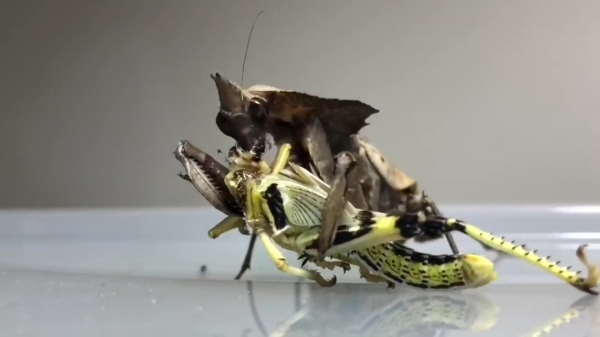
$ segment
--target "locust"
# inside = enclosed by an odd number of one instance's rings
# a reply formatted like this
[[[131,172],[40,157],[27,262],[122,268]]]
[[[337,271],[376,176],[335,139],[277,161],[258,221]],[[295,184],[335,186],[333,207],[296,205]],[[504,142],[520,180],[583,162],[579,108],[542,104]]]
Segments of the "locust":
[[[336,277],[326,281],[316,270],[307,270],[289,265],[278,248],[279,247],[298,253],[301,259],[315,263],[320,268],[349,270],[351,265],[358,266],[361,275],[367,282],[384,283],[393,288],[397,283],[414,287],[443,289],[482,286],[493,281],[496,277],[492,262],[485,257],[472,254],[458,255],[432,255],[419,252],[392,241],[405,241],[418,235],[438,235],[452,229],[434,223],[429,224],[417,221],[417,213],[397,216],[357,209],[347,202],[342,217],[342,224],[337,227],[335,243],[325,254],[334,261],[315,260],[317,242],[320,230],[320,215],[330,187],[306,169],[289,162],[290,144],[283,144],[271,168],[266,163],[241,161],[243,165],[234,168],[225,177],[226,185],[243,209],[245,222],[262,243],[277,268],[285,273],[311,280],[324,287],[336,285]],[[196,148],[187,141],[181,141],[175,152],[186,168],[195,167],[182,159],[189,157],[185,148]],[[236,221],[223,221],[210,231],[222,234],[237,227],[230,225]]]
[[[583,278],[548,257],[538,256],[536,252],[482,230],[464,221],[428,214],[422,211],[389,213],[360,209],[347,202],[343,206],[331,247],[324,254],[335,261],[326,261],[317,259],[322,222],[322,213],[331,187],[306,169],[289,161],[292,148],[290,144],[282,144],[271,167],[263,162],[247,162],[226,174],[224,181],[231,194],[243,210],[243,216],[248,229],[260,239],[277,269],[285,273],[311,280],[324,287],[336,285],[336,277],[326,281],[316,270],[307,270],[289,265],[277,246],[293,251],[322,267],[339,267],[346,270],[352,265],[358,266],[362,277],[368,282],[385,282],[390,287],[399,284],[420,288],[448,289],[453,288],[477,288],[493,282],[497,277],[493,263],[483,256],[472,254],[435,255],[422,253],[407,247],[403,243],[419,235],[437,237],[450,232],[459,232],[489,247],[526,261],[546,271],[582,291],[595,295],[599,276],[598,268],[587,261],[584,244],[577,249],[577,256],[587,269],[587,277]],[[175,156],[187,167],[185,145],[192,146],[188,141],[178,143]],[[222,222],[213,229],[221,233],[237,228]],[[244,153],[240,148],[236,148],[237,153]]]

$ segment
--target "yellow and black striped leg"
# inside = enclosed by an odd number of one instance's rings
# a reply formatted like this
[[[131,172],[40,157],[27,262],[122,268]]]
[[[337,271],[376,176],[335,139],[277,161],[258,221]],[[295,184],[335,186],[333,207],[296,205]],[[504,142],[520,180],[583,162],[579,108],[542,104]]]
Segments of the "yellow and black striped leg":
[[[599,270],[597,266],[589,263],[584,250],[587,245],[582,245],[577,248],[577,256],[587,270],[588,274],[585,278],[578,276],[579,272],[575,273],[564,267],[558,264],[561,261],[554,261],[550,260],[550,256],[546,257],[542,257],[536,254],[537,251],[526,250],[525,245],[516,245],[514,241],[510,242],[501,237],[494,236],[492,233],[485,232],[474,226],[456,219],[449,219],[438,218],[425,221],[425,227],[433,226],[438,227],[441,221],[453,229],[461,232],[482,243],[494,249],[526,261],[533,265],[537,266],[580,290],[593,295],[598,295],[598,291],[593,289],[598,286],[600,275]]]
[[[261,230],[257,234],[264,246],[269,256],[277,267],[277,269],[285,273],[296,276],[312,280],[323,287],[329,287],[334,286],[337,282],[336,276],[334,276],[329,280],[324,279],[319,273],[313,270],[306,270],[289,265],[283,255],[278,249],[268,234]]]

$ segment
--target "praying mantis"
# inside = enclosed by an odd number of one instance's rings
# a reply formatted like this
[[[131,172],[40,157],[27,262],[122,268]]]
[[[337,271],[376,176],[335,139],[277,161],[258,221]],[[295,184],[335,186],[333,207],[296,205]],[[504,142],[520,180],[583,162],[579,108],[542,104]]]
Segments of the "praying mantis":
[[[433,200],[420,191],[417,182],[397,167],[363,136],[359,134],[368,117],[379,112],[375,108],[357,100],[325,98],[299,92],[278,89],[270,86],[256,85],[246,89],[216,73],[210,76],[215,82],[219,96],[220,107],[215,121],[222,133],[234,139],[247,156],[244,160],[257,161],[266,150],[267,134],[272,137],[274,145],[278,147],[285,143],[291,144],[293,150],[290,160],[315,174],[332,187],[323,214],[322,232],[319,241],[319,258],[323,259],[323,253],[330,247],[337,223],[335,215],[340,213],[343,204],[347,201],[360,208],[383,212],[398,211],[417,211],[427,208],[427,212],[442,216]],[[235,279],[239,279],[250,266],[251,256],[255,239],[253,235],[241,269]],[[453,254],[460,253],[450,233],[446,237]],[[414,241],[421,242],[438,238],[419,236]]]

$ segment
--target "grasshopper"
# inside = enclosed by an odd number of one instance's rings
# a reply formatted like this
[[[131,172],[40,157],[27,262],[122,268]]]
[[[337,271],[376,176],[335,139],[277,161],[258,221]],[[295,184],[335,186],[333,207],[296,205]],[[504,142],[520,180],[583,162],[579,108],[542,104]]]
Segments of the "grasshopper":
[[[392,214],[359,209],[346,202],[339,217],[333,242],[325,255],[338,261],[331,262],[313,259],[318,255],[318,244],[323,210],[330,188],[324,181],[304,168],[289,161],[291,145],[283,143],[271,168],[267,164],[253,162],[249,165],[233,169],[225,176],[225,184],[243,210],[245,221],[250,230],[260,239],[277,268],[285,273],[312,280],[324,287],[335,286],[336,278],[325,280],[317,271],[298,268],[289,265],[277,247],[281,247],[297,253],[321,267],[340,267],[346,270],[352,265],[358,266],[362,277],[369,282],[385,282],[391,287],[395,284],[403,284],[415,287],[444,289],[465,287],[474,288],[488,284],[497,278],[493,263],[486,258],[475,254],[447,255],[433,255],[417,252],[403,245],[406,241],[419,235],[434,237],[453,231],[458,231],[491,248],[519,258],[539,267],[582,291],[595,295],[599,276],[598,268],[587,261],[584,244],[578,248],[577,255],[588,271],[588,276],[584,278],[551,260],[537,255],[535,251],[526,250],[524,245],[517,245],[495,236],[461,220],[426,214],[422,211]],[[176,151],[178,158],[188,158],[184,146],[185,142],[180,142]],[[224,232],[235,228],[220,224],[215,226],[218,232]]]
[[[323,261],[314,259],[317,253],[315,249],[320,227],[320,216],[329,186],[317,177],[301,167],[289,162],[291,169],[285,169],[292,149],[289,144],[283,144],[271,169],[266,163],[240,161],[243,165],[230,171],[225,178],[226,184],[244,210],[244,218],[251,231],[260,239],[277,268],[285,273],[312,280],[324,287],[336,285],[336,277],[326,281],[316,270],[306,270],[290,266],[276,246],[298,253],[306,261],[314,262],[318,267],[330,269],[337,267],[348,270],[352,264],[358,266],[362,277],[369,282],[387,283],[389,287],[401,284],[422,288],[437,288],[441,289],[482,286],[493,281],[496,277],[492,262],[483,257],[471,254],[461,255],[432,255],[421,253],[391,241],[404,241],[417,235],[436,235],[452,229],[433,223],[433,227],[421,229],[422,223],[417,221],[417,215],[395,216],[355,209],[350,203],[346,203],[342,225],[338,226],[334,244],[325,254],[335,261]],[[194,166],[186,163],[186,148],[193,148],[189,142],[182,140],[174,153],[187,169]],[[223,233],[236,228],[229,225],[235,221],[223,221],[210,231]],[[283,199],[292,202],[287,212],[281,208]],[[290,215],[294,220],[285,220]],[[312,205],[308,201],[312,200],[316,203]],[[279,214],[273,207],[279,208]],[[277,185],[283,188],[280,192]]]

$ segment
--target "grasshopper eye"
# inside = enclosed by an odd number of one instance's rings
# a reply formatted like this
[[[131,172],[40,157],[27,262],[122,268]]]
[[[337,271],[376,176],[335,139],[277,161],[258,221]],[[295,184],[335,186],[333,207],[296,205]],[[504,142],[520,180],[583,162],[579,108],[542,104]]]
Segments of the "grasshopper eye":
[[[258,98],[252,98],[249,103],[248,110],[249,115],[254,119],[262,121],[268,116],[268,112],[266,108],[265,103],[264,101]]]

